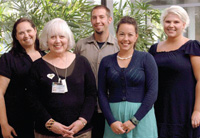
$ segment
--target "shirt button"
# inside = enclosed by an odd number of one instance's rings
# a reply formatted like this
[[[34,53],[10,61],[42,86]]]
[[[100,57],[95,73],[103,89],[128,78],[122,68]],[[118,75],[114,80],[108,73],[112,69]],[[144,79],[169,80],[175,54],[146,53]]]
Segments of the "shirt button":
[[[121,79],[124,80],[124,76],[122,76]]]
[[[125,101],[126,99],[126,97],[123,97],[122,100]]]
[[[125,90],[121,91],[124,93],[127,91]]]
[[[28,88],[25,88],[25,92],[27,89]]]

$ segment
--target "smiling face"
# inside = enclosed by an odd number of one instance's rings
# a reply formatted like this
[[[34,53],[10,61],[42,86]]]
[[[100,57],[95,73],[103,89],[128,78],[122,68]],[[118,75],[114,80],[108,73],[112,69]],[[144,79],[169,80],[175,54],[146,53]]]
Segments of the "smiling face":
[[[18,24],[16,28],[16,39],[18,40],[22,47],[26,49],[27,48],[29,48],[33,46],[34,48],[36,38],[36,34],[37,32],[36,28],[33,28],[29,22],[22,22]]]
[[[120,51],[130,51],[132,52],[134,48],[134,46],[137,40],[138,36],[138,34],[136,34],[135,26],[131,24],[125,23],[123,24],[121,24],[118,29],[118,31],[116,35],[118,40],[118,44],[120,48]]]
[[[111,23],[112,19],[112,18],[107,15],[106,10],[102,8],[97,8],[99,9],[94,9],[92,12],[91,23],[95,32],[95,33],[99,34],[103,34],[105,32],[109,30],[109,24]]]
[[[50,52],[57,54],[61,54],[66,52],[68,47],[68,40],[67,36],[62,33],[55,33],[48,37],[47,43],[50,50]]]
[[[171,13],[169,14],[168,14],[164,20],[163,25],[164,23],[164,30],[166,34],[168,37],[168,38],[170,37],[174,37],[172,38],[177,37],[181,35],[182,35],[183,31],[185,27],[185,23],[178,17],[180,16]]]

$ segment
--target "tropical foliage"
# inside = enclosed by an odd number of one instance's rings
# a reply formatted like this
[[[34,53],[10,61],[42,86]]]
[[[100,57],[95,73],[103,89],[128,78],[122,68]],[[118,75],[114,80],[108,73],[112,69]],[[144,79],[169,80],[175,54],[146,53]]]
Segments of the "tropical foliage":
[[[42,29],[45,23],[54,18],[61,18],[67,21],[73,32],[75,37],[75,40],[77,40],[90,34],[91,34],[92,30],[90,23],[90,12],[93,6],[94,6],[92,2],[88,2],[85,0],[71,0],[70,4],[67,0],[18,0],[12,1],[14,0],[10,0],[6,2],[1,2],[0,5],[4,5],[0,7],[0,27],[1,25],[0,32],[0,42],[2,42],[9,46],[11,45],[11,35],[10,33],[12,29],[12,27],[15,21],[21,17],[27,17],[33,20],[37,27],[39,33]],[[6,10],[8,10],[7,5],[9,8],[10,12],[6,14]]]
[[[148,2],[143,1],[139,1],[135,0],[135,2],[134,3],[129,0],[126,0],[126,2],[124,4],[122,0],[119,1],[121,2],[117,3],[114,3],[114,25],[115,29],[116,29],[118,21],[120,20],[122,16],[128,15],[135,18],[138,24],[139,32],[139,36],[136,49],[143,51],[147,51],[149,47],[150,46],[158,40],[162,40],[163,38],[159,36],[163,33],[162,29],[159,28],[160,24],[160,11],[152,8],[152,5],[148,4]]]
[[[63,19],[67,21],[73,32],[75,37],[76,41],[82,38],[89,36],[92,32],[92,28],[90,22],[90,14],[91,10],[94,6],[94,3],[90,2],[86,0],[70,0],[70,2],[67,0],[9,0],[5,1],[0,0],[0,52],[2,48],[2,44],[6,45],[7,50],[11,45],[12,40],[11,33],[12,27],[15,21],[21,17],[27,17],[32,19],[36,25],[39,33],[41,31],[45,23],[50,20],[58,17]],[[133,3],[129,0],[124,1],[120,0],[119,4],[117,2],[113,4],[113,8],[114,26],[116,30],[117,23],[121,18],[123,16],[128,15],[133,17],[137,20],[139,27],[139,34],[140,36],[138,40],[137,47],[138,50],[146,51],[151,44],[156,43],[154,42],[158,39],[156,38],[163,39],[156,35],[162,32],[156,25],[160,25],[159,24],[160,11],[153,9],[151,5],[147,3],[149,2],[137,1],[137,0]]]

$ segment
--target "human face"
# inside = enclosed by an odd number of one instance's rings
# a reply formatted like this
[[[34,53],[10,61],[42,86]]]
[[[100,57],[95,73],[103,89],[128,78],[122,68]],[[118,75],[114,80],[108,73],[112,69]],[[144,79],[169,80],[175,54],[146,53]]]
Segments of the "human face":
[[[26,22],[22,22],[17,25],[16,30],[16,39],[18,40],[22,47],[26,49],[27,48],[34,47],[36,38],[37,31],[36,28],[33,28],[30,23],[25,21]]]
[[[113,18],[109,17],[108,16],[105,9],[101,8],[97,9],[94,9],[92,13],[91,22],[92,25],[95,32],[95,33],[100,34],[104,34],[102,33],[107,32],[109,31],[109,27],[108,29],[110,22],[111,24],[112,19]]]
[[[168,38],[171,37],[175,38],[173,37],[178,37],[178,36],[182,35],[183,31],[185,27],[185,23],[178,17],[180,16],[171,13],[169,14],[168,14],[164,20],[164,30],[166,34],[168,37]]]
[[[50,49],[50,52],[57,54],[61,54],[66,52],[67,51],[68,43],[68,38],[65,36],[61,34],[55,34],[51,36],[50,36],[47,41],[49,49]]]
[[[132,52],[134,48],[134,46],[137,40],[138,36],[138,34],[136,34],[135,27],[134,25],[125,23],[126,24],[121,24],[119,27],[118,31],[116,35],[118,40],[118,44],[120,48],[120,51],[128,51]]]

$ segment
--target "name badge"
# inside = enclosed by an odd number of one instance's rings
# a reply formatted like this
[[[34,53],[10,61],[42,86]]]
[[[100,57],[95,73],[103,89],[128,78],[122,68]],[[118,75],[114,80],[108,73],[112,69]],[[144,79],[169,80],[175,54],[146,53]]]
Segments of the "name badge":
[[[60,80],[62,81],[56,82],[52,82],[52,93],[64,93],[68,92],[67,84],[65,79]]]

